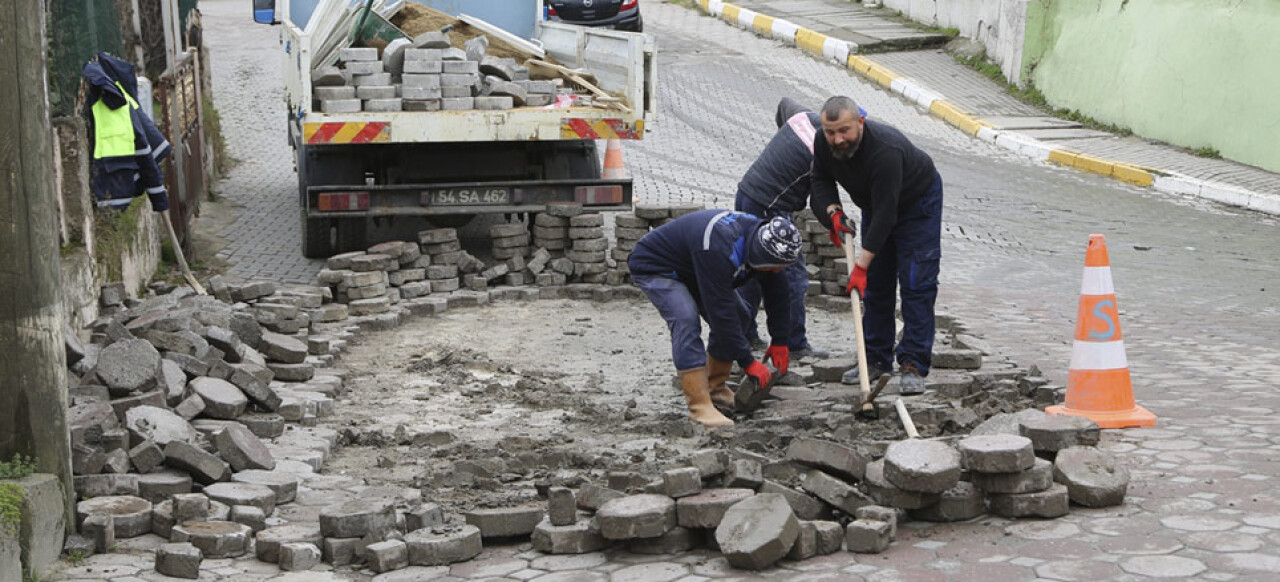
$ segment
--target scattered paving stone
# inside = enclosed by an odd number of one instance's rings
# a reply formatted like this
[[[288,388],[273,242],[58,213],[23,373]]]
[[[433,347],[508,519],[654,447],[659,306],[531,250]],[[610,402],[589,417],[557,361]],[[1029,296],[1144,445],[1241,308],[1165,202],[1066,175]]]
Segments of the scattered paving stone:
[[[160,545],[156,550],[155,569],[157,573],[173,578],[198,579],[200,566],[203,560],[203,554],[198,548],[189,543],[169,543]]]
[[[255,534],[255,549],[258,560],[274,564],[280,562],[280,549],[282,545],[290,543],[307,543],[318,546],[326,538],[322,535],[318,525],[298,523],[294,524],[270,527]]]
[[[692,452],[689,457],[689,464],[698,470],[700,475],[705,479],[722,475],[726,469],[728,464],[728,457],[725,451],[718,449],[706,449]]]
[[[138,339],[126,339],[106,346],[99,356],[95,372],[98,378],[116,395],[124,395],[137,392],[146,392],[154,389],[157,385],[157,372],[161,362],[160,354],[149,341]]]
[[[545,516],[545,511],[540,507],[516,507],[508,508],[478,509],[463,513],[466,523],[478,527],[483,538],[505,538],[529,536]]]
[[[1000,494],[987,496],[991,513],[1003,517],[1034,517],[1053,518],[1060,517],[1067,514],[1069,510],[1069,494],[1066,486],[1054,483],[1047,490],[1030,493],[1018,494]]]
[[[133,433],[144,439],[148,439],[163,447],[174,441],[180,441],[189,443],[194,442],[198,439],[197,433],[186,420],[166,409],[152,406],[140,406],[130,409],[125,416],[125,425]]]
[[[849,523],[846,529],[845,541],[848,551],[856,553],[879,553],[888,548],[892,541],[890,534],[890,526],[887,522],[860,519]]]
[[[965,470],[987,473],[1012,473],[1032,468],[1035,456],[1030,439],[1025,437],[1004,434],[971,436],[960,441],[958,445],[962,458],[962,465]]]
[[[131,449],[128,453],[129,458],[134,468],[140,473],[148,473],[159,467],[164,462],[164,454],[162,449],[153,441],[149,439],[145,439],[136,446]]]
[[[369,566],[374,572],[381,573],[401,569],[408,566],[408,551],[406,542],[398,540],[385,540],[368,546],[365,551],[366,559]]]
[[[155,504],[168,499],[175,494],[189,493],[192,489],[193,481],[190,475],[183,472],[170,469],[163,469],[152,473],[134,476],[137,495]]]
[[[233,420],[243,414],[248,404],[248,399],[240,389],[225,380],[209,377],[202,377],[191,381],[189,385],[192,391],[204,401],[204,407],[203,414],[209,418],[227,420]]]
[[[790,560],[802,561],[817,555],[817,529],[813,522],[805,521],[800,521],[800,531],[787,556]]]
[[[591,511],[596,511],[608,502],[625,496],[625,493],[597,485],[593,484],[585,484],[579,490],[577,496],[577,503],[579,509]]]
[[[773,493],[783,495],[791,506],[798,519],[813,520],[819,520],[831,518],[831,512],[823,502],[807,494],[766,479],[759,489],[759,493]]]
[[[817,546],[816,551],[818,555],[828,555],[840,551],[843,546],[845,531],[838,522],[828,521],[810,521],[809,523],[813,525],[816,531]]]
[[[276,503],[275,494],[271,489],[265,486],[245,483],[225,482],[210,485],[204,488],[204,492],[210,499],[221,502],[230,506],[249,506],[258,508],[265,514],[269,514],[274,510]]]
[[[1100,439],[1100,429],[1096,423],[1087,418],[1065,415],[1046,415],[1036,419],[1020,421],[1020,433],[1031,440],[1036,451],[1055,452],[1074,446],[1096,446]]]
[[[823,501],[844,512],[851,515],[859,508],[874,502],[851,485],[835,477],[815,469],[807,473],[801,487]]]
[[[307,344],[293,337],[271,332],[263,332],[259,348],[268,359],[283,363],[303,363],[307,356]]]
[[[206,452],[199,448],[185,442],[177,441],[168,444],[164,449],[167,465],[181,471],[187,472],[197,482],[205,485],[226,480],[230,475],[229,469],[225,463],[216,456]]]
[[[319,564],[321,559],[321,552],[315,544],[302,542],[282,543],[279,549],[279,565],[281,570],[288,571],[307,571]]]
[[[573,491],[566,487],[551,487],[548,491],[548,518],[552,526],[565,526],[572,525],[576,522],[577,516],[576,500]]]
[[[674,499],[695,495],[702,490],[702,476],[696,468],[687,467],[664,471],[662,477],[664,494]]]
[[[937,503],[918,509],[909,510],[911,517],[920,521],[937,522],[952,522],[969,520],[983,515],[985,511],[985,504],[982,492],[969,482],[959,481],[956,486],[942,493],[941,497]]]
[[[444,519],[442,510],[438,504],[432,503],[424,503],[417,506],[413,509],[405,513],[406,526],[406,530],[411,532],[420,529],[433,527],[443,525]]]
[[[976,487],[989,494],[1011,494],[1036,492],[1046,490],[1053,482],[1053,463],[1043,459],[1036,458],[1031,469],[1014,473],[971,473],[970,478]]]
[[[171,542],[188,542],[200,549],[204,557],[213,559],[238,557],[244,555],[248,550],[252,532],[248,526],[228,521],[197,521],[180,523],[172,528]]]
[[[397,523],[394,502],[389,500],[359,498],[328,506],[321,510],[319,518],[321,532],[326,537],[362,537],[370,533],[381,532],[394,528]]]
[[[715,531],[716,542],[729,564],[741,569],[760,570],[770,567],[789,552],[799,534],[800,525],[786,500],[779,494],[760,494],[739,502],[731,507]]]
[[[866,464],[871,461],[869,456],[850,448],[832,442],[807,438],[796,438],[789,444],[785,457],[788,460],[820,469],[827,473],[846,479],[861,480],[865,473]]]
[[[249,527],[255,534],[260,531],[266,529],[266,515],[261,508],[244,505],[240,505],[231,507],[229,520]]]
[[[626,540],[638,538],[648,538],[660,536],[676,526],[675,501],[663,495],[649,494],[639,494],[615,499],[604,504],[596,513],[596,521],[604,538],[614,540]]]
[[[336,567],[348,565],[355,563],[360,559],[357,555],[357,550],[362,538],[324,538],[322,548],[322,561]]]
[[[275,496],[275,503],[280,504],[288,503],[295,500],[299,479],[296,475],[282,471],[254,470],[247,470],[236,473],[231,477],[233,482],[265,486],[271,490]]]
[[[90,515],[105,515],[111,517],[114,538],[131,538],[151,532],[151,520],[152,504],[144,499],[134,496],[104,496],[81,501],[76,504],[77,519],[82,522]]]
[[[533,548],[544,553],[555,554],[581,554],[599,551],[608,547],[610,542],[603,537],[594,519],[590,519],[564,526],[553,526],[548,519],[538,524],[531,537]]]
[[[887,449],[884,459],[884,477],[895,486],[906,491],[938,494],[955,486],[961,474],[961,454],[950,446],[942,442],[917,439],[909,439],[891,444]]]
[[[416,566],[440,566],[468,560],[482,552],[482,537],[479,529],[471,525],[461,525],[459,526],[440,526],[435,528],[418,530],[405,535],[404,540],[408,547],[409,563]]]
[[[756,490],[763,484],[763,468],[759,462],[751,459],[738,459],[731,462],[725,473],[723,480],[725,488],[745,488]]]
[[[696,545],[701,536],[690,529],[677,526],[660,536],[653,538],[645,538],[628,540],[626,547],[628,551],[635,554],[658,555],[664,554],[669,555],[676,554],[690,550]]]
[[[1013,413],[1002,413],[994,415],[976,427],[971,431],[970,436],[1001,434],[1008,434],[1018,436],[1022,436],[1020,432],[1020,424],[1024,421],[1033,421],[1048,416],[1042,410],[1034,409],[1028,409]]]
[[[99,513],[89,515],[83,520],[80,526],[80,532],[94,541],[95,553],[108,553],[115,544],[114,519],[108,514]]]
[[[249,470],[272,470],[275,466],[275,460],[265,444],[247,428],[237,422],[227,426],[215,436],[213,440],[222,458],[229,463],[233,471],[238,472]]]
[[[687,528],[715,528],[720,524],[729,508],[741,500],[754,496],[755,492],[749,489],[733,488],[707,489],[696,495],[681,498],[676,502],[677,522],[679,526]]]
[[[1053,480],[1066,486],[1071,502],[1088,507],[1105,507],[1123,504],[1130,478],[1130,472],[1115,456],[1093,447],[1070,447],[1059,451],[1053,464]]]
[[[884,476],[884,458],[867,464],[865,483],[868,492],[878,504],[905,509],[919,509],[938,502],[940,496],[936,494],[913,492],[900,489],[888,481]]]
[[[172,518],[179,523],[190,521],[200,521],[207,520],[211,506],[210,499],[207,495],[199,493],[188,493],[173,496],[171,500]]]

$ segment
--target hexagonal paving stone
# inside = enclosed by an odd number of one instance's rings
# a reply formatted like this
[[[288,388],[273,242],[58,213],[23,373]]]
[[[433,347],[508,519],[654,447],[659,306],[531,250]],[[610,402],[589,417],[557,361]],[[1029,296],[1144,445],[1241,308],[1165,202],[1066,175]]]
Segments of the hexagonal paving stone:
[[[1190,578],[1206,570],[1207,566],[1199,560],[1177,556],[1141,556],[1121,561],[1119,565],[1125,571],[1131,574],[1162,578]]]

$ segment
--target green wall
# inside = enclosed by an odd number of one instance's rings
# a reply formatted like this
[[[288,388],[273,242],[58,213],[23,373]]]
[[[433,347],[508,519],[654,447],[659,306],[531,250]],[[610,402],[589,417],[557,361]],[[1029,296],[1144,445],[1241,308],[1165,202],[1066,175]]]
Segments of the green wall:
[[[1223,157],[1280,173],[1280,0],[1031,0],[1028,4],[1024,49],[1024,78],[1030,79],[1053,106],[1078,110],[1095,119],[1131,129],[1138,135],[1192,148],[1215,147]]]

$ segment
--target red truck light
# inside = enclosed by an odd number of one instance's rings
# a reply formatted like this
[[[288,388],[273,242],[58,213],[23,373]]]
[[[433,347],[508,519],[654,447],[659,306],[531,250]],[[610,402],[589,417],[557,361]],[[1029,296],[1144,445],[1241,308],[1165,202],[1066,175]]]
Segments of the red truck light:
[[[623,202],[623,186],[619,185],[601,185],[599,186],[579,186],[575,188],[575,201],[584,204],[619,204]]]
[[[358,210],[367,210],[370,204],[369,199],[369,194],[366,190],[362,192],[344,192],[322,193],[318,195],[317,208],[323,212]]]

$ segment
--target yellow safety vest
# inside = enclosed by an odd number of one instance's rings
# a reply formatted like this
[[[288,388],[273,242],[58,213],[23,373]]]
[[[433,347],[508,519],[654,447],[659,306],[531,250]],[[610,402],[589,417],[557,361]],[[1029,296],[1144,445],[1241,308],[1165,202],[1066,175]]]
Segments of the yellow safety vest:
[[[112,110],[100,98],[92,107],[95,138],[94,159],[133,156],[137,154],[134,129],[131,118],[131,110],[139,107],[136,101],[116,82],[128,105]]]

